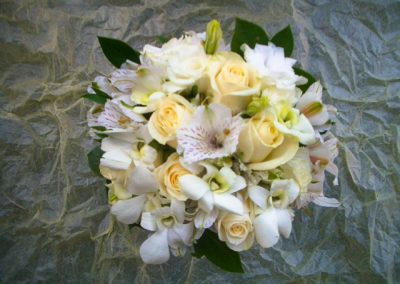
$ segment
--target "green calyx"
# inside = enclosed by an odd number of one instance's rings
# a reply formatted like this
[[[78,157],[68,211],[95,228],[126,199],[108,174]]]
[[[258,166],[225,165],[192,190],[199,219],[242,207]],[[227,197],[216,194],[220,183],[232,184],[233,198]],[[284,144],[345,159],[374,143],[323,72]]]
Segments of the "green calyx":
[[[218,173],[219,174],[214,175],[209,181],[210,189],[215,193],[223,193],[229,190],[230,187],[229,184],[222,175]]]
[[[268,107],[269,103],[268,97],[262,96],[264,97],[253,97],[252,101],[249,103],[244,114],[250,117],[262,111],[267,107]]]
[[[287,105],[282,105],[282,106],[279,112],[278,113],[278,121],[283,124],[290,128],[297,124],[298,120],[297,115],[291,107]]]
[[[213,20],[208,23],[206,31],[206,40],[204,46],[204,47],[206,54],[210,54],[211,55],[215,53],[218,49],[219,43],[222,38],[223,34],[220,24],[217,20]]]

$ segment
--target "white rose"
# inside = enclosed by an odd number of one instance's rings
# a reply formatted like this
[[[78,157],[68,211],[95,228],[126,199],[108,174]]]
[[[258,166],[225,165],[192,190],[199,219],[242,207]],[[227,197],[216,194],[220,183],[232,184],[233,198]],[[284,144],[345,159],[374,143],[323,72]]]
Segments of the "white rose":
[[[233,250],[237,251],[241,251],[249,249],[252,245],[254,241],[254,237],[253,226],[250,218],[248,214],[240,215],[224,212],[222,212],[218,218],[217,225],[219,239],[226,242],[227,246]]]
[[[168,81],[163,85],[164,89],[167,93],[174,93],[179,92],[196,83],[203,75],[207,66],[207,57],[205,53],[201,38],[195,34],[188,34],[178,39],[174,38],[172,39],[159,48],[149,45],[145,45],[142,58],[145,62],[165,68],[166,74]]]
[[[160,193],[164,196],[170,198],[174,198],[180,201],[186,201],[187,198],[181,191],[179,183],[179,178],[184,175],[191,174],[191,172],[180,163],[178,154],[173,152],[168,158],[166,162],[157,168],[156,168],[154,172],[159,181],[160,189]]]
[[[212,95],[211,102],[224,104],[230,108],[234,114],[244,110],[250,102],[253,95],[258,95],[260,90],[260,80],[257,78],[256,73],[251,66],[244,61],[238,54],[231,52],[223,52],[213,57],[210,62],[209,71],[210,82]]]
[[[161,100],[159,102],[157,110],[152,114],[148,123],[148,129],[150,134],[155,140],[161,144],[165,145],[167,142],[171,147],[176,147],[176,134],[177,130],[185,124],[189,122],[193,112],[193,108],[189,102],[181,96],[179,95],[172,94]]]
[[[278,167],[293,158],[299,147],[298,140],[291,137],[286,136],[277,129],[274,124],[275,118],[272,113],[263,113],[252,117],[252,118],[247,121],[240,134],[238,147],[238,152],[241,153],[241,158],[243,162],[248,163],[248,167],[254,170],[269,170]]]

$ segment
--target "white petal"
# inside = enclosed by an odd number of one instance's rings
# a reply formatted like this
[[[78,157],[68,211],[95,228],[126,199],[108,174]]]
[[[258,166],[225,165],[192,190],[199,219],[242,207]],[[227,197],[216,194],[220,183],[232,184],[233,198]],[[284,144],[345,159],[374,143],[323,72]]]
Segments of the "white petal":
[[[214,198],[214,203],[217,208],[231,212],[239,215],[243,215],[244,209],[242,202],[236,197],[232,195],[228,194],[213,194]]]
[[[342,204],[336,199],[334,198],[330,198],[323,196],[319,196],[321,197],[316,197],[316,198],[312,200],[312,202],[320,206],[327,207],[338,207]]]
[[[183,223],[184,222],[185,214],[185,202],[174,199],[172,199],[171,202],[171,209],[173,213],[177,219],[179,223]]]
[[[234,171],[230,168],[225,166],[219,171],[222,176],[229,185],[230,187],[235,183],[236,177],[237,176]]]
[[[214,196],[212,192],[210,191],[209,191],[205,193],[199,201],[199,208],[200,208],[206,212],[211,212],[214,206]]]
[[[268,191],[264,188],[260,186],[257,186],[253,185],[248,187],[248,193],[251,200],[262,209],[266,209],[266,201],[268,197]]]
[[[139,196],[131,199],[125,200],[121,200],[117,201],[114,205],[111,206],[111,213],[116,216],[117,220],[123,223],[128,224],[132,224],[137,222],[143,209],[146,198],[146,196],[142,195]]]
[[[129,178],[128,185],[128,191],[132,193],[137,195],[150,192],[154,192],[158,190],[158,183],[155,177],[152,172],[145,167],[141,166],[136,166],[133,170]]]
[[[234,183],[230,188],[228,192],[230,193],[234,193],[245,188],[247,184],[246,183],[245,179],[241,176],[236,176],[235,182]]]
[[[279,233],[278,228],[277,219],[274,208],[269,208],[257,217],[255,219],[253,224],[255,231],[255,236],[257,241],[262,247],[267,248],[274,246],[279,240]]]
[[[179,182],[181,190],[181,192],[191,199],[194,200],[199,200],[208,190],[209,192],[209,187],[207,183],[205,181],[198,177],[193,175],[184,175],[179,178]]]
[[[168,230],[167,229],[158,231],[152,235],[145,241],[143,243],[140,248],[140,255],[143,261],[148,264],[160,264],[168,261],[170,256],[168,244]]]
[[[312,125],[318,126],[323,125],[330,119],[329,114],[326,108],[324,106],[320,113],[310,117],[308,119]]]
[[[288,238],[290,235],[292,227],[292,215],[291,210],[281,209],[276,209],[276,211],[275,211],[278,224],[278,229],[280,234],[281,234],[286,238]]]
[[[130,157],[124,152],[119,150],[112,150],[114,151],[105,152],[100,160],[100,166],[102,166],[117,170],[127,170],[129,167],[132,161]]]
[[[178,224],[172,229],[180,238],[183,242],[184,244],[189,245],[192,243],[193,237],[193,232],[194,228],[193,223],[190,223],[186,224]]]
[[[101,149],[105,152],[116,150],[120,150],[122,151],[129,152],[131,149],[132,151],[132,143],[128,142],[112,137],[108,137],[103,139],[101,145]]]
[[[145,229],[151,231],[156,231],[157,227],[156,220],[154,216],[149,212],[143,212],[141,217],[141,221],[140,225]]]
[[[280,123],[277,121],[274,122],[275,127],[281,132],[283,133],[292,135],[298,138],[301,143],[305,145],[310,145],[314,143],[315,141],[315,132],[311,124],[306,117],[302,114],[298,116],[298,122],[293,128],[289,128],[285,125]]]
[[[194,220],[195,227],[199,229],[207,228],[211,227],[214,223],[218,215],[218,211],[217,210],[213,210],[209,213],[206,212],[202,210],[198,210],[200,211],[196,214],[196,216]]]
[[[217,174],[219,173],[218,168],[217,168],[213,165],[211,163],[205,162],[198,163],[206,168],[206,174],[202,177],[206,180],[207,180]]]
[[[270,192],[271,190],[271,194],[277,190],[283,189],[287,195],[288,196],[289,204],[293,202],[297,197],[300,191],[299,187],[295,181],[291,179],[289,180],[275,180],[272,182]]]
[[[321,102],[322,93],[323,89],[319,81],[318,81],[314,83],[307,89],[307,90],[300,98],[298,102],[296,107],[301,110],[310,104],[314,102]]]
[[[192,163],[190,164],[185,161],[184,160],[181,156],[179,159],[179,163],[185,168],[191,172],[196,175],[200,174],[203,170],[203,168],[200,164],[194,163]]]

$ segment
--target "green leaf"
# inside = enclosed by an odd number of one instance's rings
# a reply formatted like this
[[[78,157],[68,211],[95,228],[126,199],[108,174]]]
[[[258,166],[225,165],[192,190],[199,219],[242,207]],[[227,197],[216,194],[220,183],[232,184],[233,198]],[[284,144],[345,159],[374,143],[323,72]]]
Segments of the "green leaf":
[[[99,104],[105,105],[104,104],[106,103],[107,99],[107,97],[102,96],[95,94],[86,94],[82,96],[82,97],[93,101]]]
[[[286,57],[290,57],[293,51],[294,47],[294,41],[292,32],[290,26],[288,26],[276,34],[275,34],[271,40],[272,44],[273,43],[277,46],[284,48],[284,52]]]
[[[163,44],[168,42],[172,37],[170,36],[160,36],[157,38],[160,43]]]
[[[295,67],[293,68],[296,75],[302,76],[306,78],[308,80],[306,84],[301,85],[297,86],[302,90],[303,94],[312,84],[316,82],[316,79],[309,73],[305,71],[300,68]]]
[[[103,37],[98,36],[99,42],[104,54],[107,58],[115,67],[119,68],[128,59],[136,63],[140,64],[140,53],[122,41],[115,39]]]
[[[265,31],[259,26],[255,24],[245,20],[238,18],[236,18],[235,24],[235,28],[231,43],[231,50],[243,56],[243,51],[239,48],[244,44],[250,45],[248,47],[254,48],[256,43],[267,45],[268,43],[268,37]]]
[[[100,160],[104,152],[102,151],[100,146],[98,146],[93,149],[87,154],[89,166],[90,168],[96,175],[101,176],[100,170],[99,165],[100,167]]]
[[[92,88],[95,93],[96,94],[87,94],[81,97],[89,99],[99,104],[105,105],[104,104],[106,103],[107,99],[111,99],[111,98],[108,94],[101,90],[97,84],[98,83],[93,82],[92,84]]]
[[[224,242],[220,241],[217,234],[207,229],[203,234],[201,238],[194,244],[195,251],[192,255],[197,258],[204,256],[214,264],[222,269],[226,271],[238,273],[244,273],[242,266],[239,253],[228,248]]]

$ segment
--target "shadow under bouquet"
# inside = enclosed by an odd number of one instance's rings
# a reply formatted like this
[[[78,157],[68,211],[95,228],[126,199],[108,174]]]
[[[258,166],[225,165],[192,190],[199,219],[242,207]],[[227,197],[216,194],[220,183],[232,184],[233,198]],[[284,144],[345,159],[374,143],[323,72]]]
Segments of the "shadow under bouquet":
[[[117,221],[127,224],[135,224],[150,232],[148,239],[140,245],[140,256],[145,263],[158,264],[165,262],[173,255],[183,255],[188,249],[196,257],[204,256],[223,269],[233,272],[243,272],[238,252],[250,249],[256,241],[263,248],[273,247],[281,237],[289,238],[295,210],[305,207],[311,202],[321,206],[336,207],[340,205],[337,199],[325,197],[323,191],[325,172],[333,173],[337,185],[338,170],[333,161],[338,154],[337,140],[329,131],[336,109],[322,102],[323,86],[308,73],[294,66],[296,61],[290,57],[294,44],[290,27],[285,28],[270,39],[262,28],[253,23],[237,18],[231,45],[225,43],[220,25],[215,19],[209,23],[204,33],[188,32],[181,37],[170,39],[161,46],[147,45],[139,52],[119,40],[99,36],[99,41],[104,54],[116,68],[109,76],[97,76],[84,97],[97,103],[88,111],[88,123],[91,135],[102,144],[88,154],[90,169],[105,178],[111,212]]]

